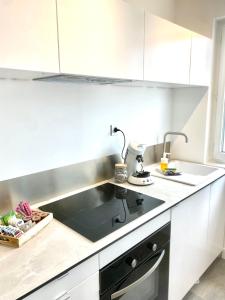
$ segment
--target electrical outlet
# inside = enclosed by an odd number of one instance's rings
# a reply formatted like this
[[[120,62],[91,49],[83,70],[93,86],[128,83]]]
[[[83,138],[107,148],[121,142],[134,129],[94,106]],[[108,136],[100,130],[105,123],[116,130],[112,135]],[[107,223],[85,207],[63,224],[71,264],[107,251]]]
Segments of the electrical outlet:
[[[110,125],[110,136],[113,136],[117,133],[115,131],[114,133],[114,128],[116,128],[116,126]]]

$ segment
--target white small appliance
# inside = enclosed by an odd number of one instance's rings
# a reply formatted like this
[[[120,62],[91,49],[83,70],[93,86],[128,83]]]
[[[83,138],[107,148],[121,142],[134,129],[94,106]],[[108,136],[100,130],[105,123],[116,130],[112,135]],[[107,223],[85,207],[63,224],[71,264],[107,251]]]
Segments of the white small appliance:
[[[153,182],[151,178],[150,172],[146,171],[144,171],[143,164],[143,156],[146,148],[145,144],[134,143],[130,143],[127,149],[126,155],[125,158],[125,162],[127,165],[128,182],[132,184],[137,185],[143,186],[152,184]]]

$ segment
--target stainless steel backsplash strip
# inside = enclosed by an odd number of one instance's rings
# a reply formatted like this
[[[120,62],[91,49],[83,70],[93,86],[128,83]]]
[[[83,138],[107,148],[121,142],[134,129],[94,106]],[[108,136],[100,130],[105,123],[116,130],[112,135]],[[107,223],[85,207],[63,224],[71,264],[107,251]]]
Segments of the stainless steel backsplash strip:
[[[15,207],[20,200],[27,199],[32,204],[47,200],[70,192],[76,189],[102,181],[113,177],[114,173],[114,164],[120,161],[120,155],[112,155],[100,159],[92,160],[50,170],[37,173],[3,181],[0,182],[0,214],[5,212],[10,209]],[[145,164],[150,164],[159,161],[161,154],[162,154],[163,144],[147,147],[145,154]]]

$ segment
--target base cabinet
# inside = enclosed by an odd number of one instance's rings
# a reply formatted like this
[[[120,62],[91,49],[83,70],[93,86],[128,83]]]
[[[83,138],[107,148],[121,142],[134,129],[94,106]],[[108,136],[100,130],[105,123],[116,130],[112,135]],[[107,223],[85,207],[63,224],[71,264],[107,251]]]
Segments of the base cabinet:
[[[208,233],[208,240],[209,260],[210,265],[216,257],[220,254],[223,249],[224,236],[225,218],[225,176],[212,183],[210,187],[211,188],[210,195],[211,195],[210,200],[210,207]]]
[[[172,208],[171,223],[171,237],[170,260],[169,300],[181,300],[203,273],[206,267],[207,261],[206,259],[207,255],[207,235],[208,217],[209,209],[210,187],[207,187],[185,200],[173,209]]]
[[[99,273],[97,272],[79,285],[68,292],[61,297],[56,300],[91,300],[99,300]]]
[[[23,299],[26,300],[41,300],[39,299],[48,300],[90,300],[90,295],[92,300],[99,300],[99,276],[98,257],[97,255],[85,261],[81,264],[76,267],[65,273],[60,277],[52,281]]]
[[[59,294],[52,295],[51,291],[52,290],[48,289],[48,284],[45,288],[33,293],[29,296],[23,299],[28,300],[38,300],[42,299],[55,300],[91,300],[99,300],[99,272],[96,272],[96,273],[80,283],[80,284],[76,286],[70,290]]]
[[[172,209],[171,220],[171,240],[170,259],[169,300],[181,300],[216,258],[223,250],[225,215],[225,175],[182,202]]]

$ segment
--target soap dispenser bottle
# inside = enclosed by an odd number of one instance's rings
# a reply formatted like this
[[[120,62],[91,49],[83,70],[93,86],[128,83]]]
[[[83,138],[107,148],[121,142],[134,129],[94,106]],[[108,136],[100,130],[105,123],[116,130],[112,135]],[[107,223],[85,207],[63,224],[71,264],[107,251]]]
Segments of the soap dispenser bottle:
[[[167,154],[170,154],[165,152],[164,151],[163,156],[161,159],[160,167],[161,171],[166,171],[164,170],[168,168],[168,161]]]

